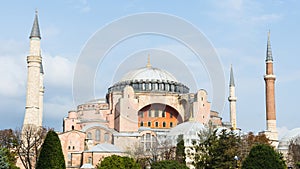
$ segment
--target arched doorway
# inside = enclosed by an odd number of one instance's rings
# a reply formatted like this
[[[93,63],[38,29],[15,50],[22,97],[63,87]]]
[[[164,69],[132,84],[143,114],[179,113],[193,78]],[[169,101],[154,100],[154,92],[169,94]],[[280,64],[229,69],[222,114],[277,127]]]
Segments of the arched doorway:
[[[175,127],[178,124],[182,123],[182,118],[178,112],[175,109],[170,106],[163,104],[158,103],[154,103],[146,106],[139,110],[138,115],[138,127],[145,127],[161,129],[167,129]]]

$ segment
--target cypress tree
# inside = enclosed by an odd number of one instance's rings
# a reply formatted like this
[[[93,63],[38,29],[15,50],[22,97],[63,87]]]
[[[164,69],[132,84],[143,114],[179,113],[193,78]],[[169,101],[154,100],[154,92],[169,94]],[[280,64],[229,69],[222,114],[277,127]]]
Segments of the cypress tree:
[[[47,135],[43,144],[41,150],[37,163],[36,169],[65,169],[65,163],[63,154],[60,141],[57,134],[52,130],[50,130],[47,134]]]

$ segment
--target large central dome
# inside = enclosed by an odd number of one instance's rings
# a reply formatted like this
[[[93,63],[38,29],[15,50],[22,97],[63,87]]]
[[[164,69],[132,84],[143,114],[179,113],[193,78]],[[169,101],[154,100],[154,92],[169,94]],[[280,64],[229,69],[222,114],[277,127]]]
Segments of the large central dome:
[[[150,64],[149,57],[148,59],[148,63],[146,67],[140,68],[129,72],[124,75],[119,82],[116,83],[108,89],[108,93],[115,92],[119,92],[121,91],[128,85],[133,87],[134,91],[139,92],[159,92],[180,93],[187,93],[189,92],[189,88],[183,84],[177,81],[177,79],[170,73],[164,70],[156,68],[153,68]]]
[[[169,81],[178,82],[176,78],[170,73],[164,70],[156,68],[150,67],[152,66],[149,66],[141,68],[128,72],[121,78],[120,82],[125,81],[129,81],[136,80],[138,81],[143,80],[147,81],[146,80],[152,81],[150,80],[165,81]]]

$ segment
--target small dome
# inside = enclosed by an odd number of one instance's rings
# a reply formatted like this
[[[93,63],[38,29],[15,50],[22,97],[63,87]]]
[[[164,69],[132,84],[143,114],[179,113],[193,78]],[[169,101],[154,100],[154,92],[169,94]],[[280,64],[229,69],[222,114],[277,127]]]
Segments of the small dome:
[[[148,66],[146,67],[140,68],[129,72],[122,77],[120,81],[120,82],[125,81],[129,81],[138,80],[136,81],[144,80],[144,81],[148,80],[167,81],[171,81],[178,82],[176,78],[170,73],[164,70]]]

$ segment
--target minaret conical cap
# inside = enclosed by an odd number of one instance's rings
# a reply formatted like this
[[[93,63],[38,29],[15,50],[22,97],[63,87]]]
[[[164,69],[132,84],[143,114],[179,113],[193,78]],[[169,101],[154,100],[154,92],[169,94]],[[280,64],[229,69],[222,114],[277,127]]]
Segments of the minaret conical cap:
[[[35,17],[33,25],[30,36],[29,38],[36,37],[41,39],[40,31],[38,21],[38,13],[36,9],[35,13]]]
[[[230,75],[230,81],[229,86],[233,86],[234,88],[235,85],[234,80],[233,69],[231,64]]]
[[[272,53],[270,39],[270,32],[269,30],[268,35],[267,48],[266,57],[266,61],[273,61]]]

